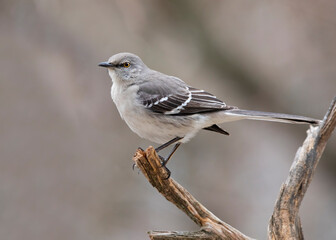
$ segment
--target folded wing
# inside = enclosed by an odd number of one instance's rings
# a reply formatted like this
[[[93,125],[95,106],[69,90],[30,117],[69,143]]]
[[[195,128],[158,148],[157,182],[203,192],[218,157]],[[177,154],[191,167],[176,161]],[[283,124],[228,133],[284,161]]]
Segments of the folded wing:
[[[233,107],[227,106],[225,103],[218,99],[213,95],[203,90],[198,89],[188,86],[179,86],[174,93],[172,88],[167,89],[163,87],[149,88],[147,86],[139,89],[138,93],[139,99],[146,108],[154,112],[169,115],[187,115],[199,113],[211,112],[223,110],[233,109]]]

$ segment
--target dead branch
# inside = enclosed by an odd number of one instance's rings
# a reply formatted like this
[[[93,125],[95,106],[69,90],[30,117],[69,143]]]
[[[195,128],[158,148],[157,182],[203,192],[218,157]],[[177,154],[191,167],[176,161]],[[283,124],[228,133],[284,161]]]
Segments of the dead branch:
[[[218,239],[235,239],[242,240],[251,239],[229,225],[223,222],[201,204],[185,189],[172,178],[166,179],[168,174],[165,169],[161,167],[161,161],[153,147],[149,147],[146,151],[138,150],[133,159],[139,168],[148,180],[167,200],[171,202],[189,216],[195,223],[202,228],[199,232],[150,232],[150,238],[154,240],[157,239],[207,239],[211,240]]]
[[[310,128],[307,132],[307,136],[302,146],[298,149],[293,163],[290,169],[289,176],[281,188],[280,193],[275,205],[274,211],[269,224],[268,231],[269,239],[303,239],[303,234],[299,214],[298,216],[300,205],[312,179],[314,173],[328,140],[336,125],[336,97],[335,97],[323,121],[319,126]]]
[[[299,208],[305,193],[312,179],[314,171],[323,152],[327,142],[336,124],[336,97],[335,97],[322,123],[317,127],[311,127],[307,137],[303,144],[299,149],[296,155],[287,180],[281,187],[280,194],[276,203],[274,211],[269,223],[268,234],[270,239],[303,239],[303,235],[301,227],[300,219],[298,215]],[[171,178],[167,179],[168,174],[165,169],[161,167],[161,161],[153,147],[149,147],[146,151],[139,149],[134,156],[133,160],[148,180],[167,200],[171,202],[191,218],[201,229],[196,232],[185,232],[155,231],[149,232],[150,239],[154,240],[187,239],[205,239],[209,240],[220,239],[229,239],[236,240],[251,239],[218,218],[201,204],[184,188]]]

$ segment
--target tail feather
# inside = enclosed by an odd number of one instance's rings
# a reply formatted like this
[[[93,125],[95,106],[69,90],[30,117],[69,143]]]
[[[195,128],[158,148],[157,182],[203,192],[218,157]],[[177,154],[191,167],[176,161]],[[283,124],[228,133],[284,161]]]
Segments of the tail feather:
[[[318,124],[322,121],[315,119],[311,118],[302,116],[288,114],[278,113],[267,112],[257,111],[247,110],[237,109],[233,109],[231,110],[227,110],[226,113],[227,115],[238,116],[245,117],[243,118],[257,120],[271,121],[288,123],[309,124]]]

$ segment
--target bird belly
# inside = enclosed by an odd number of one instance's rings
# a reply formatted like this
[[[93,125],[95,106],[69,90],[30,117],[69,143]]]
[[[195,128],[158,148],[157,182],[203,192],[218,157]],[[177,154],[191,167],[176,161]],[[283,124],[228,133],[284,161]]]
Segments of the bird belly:
[[[176,137],[184,138],[179,141],[183,143],[190,140],[199,130],[203,128],[199,121],[195,119],[203,116],[194,115],[179,117],[181,116],[172,116],[153,113],[148,114],[144,111],[151,111],[146,109],[134,109],[133,111],[129,112],[124,115],[124,119],[125,121],[132,131],[136,133],[141,137],[146,139],[157,143],[162,144],[171,140]]]

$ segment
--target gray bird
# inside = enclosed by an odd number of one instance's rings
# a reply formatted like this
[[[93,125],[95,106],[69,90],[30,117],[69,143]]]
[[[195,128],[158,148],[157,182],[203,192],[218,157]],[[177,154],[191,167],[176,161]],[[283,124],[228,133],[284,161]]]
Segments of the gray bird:
[[[189,141],[199,130],[203,129],[229,135],[229,133],[219,127],[217,124],[244,119],[248,119],[281,122],[288,123],[300,123],[317,124],[321,121],[311,118],[287,114],[256,111],[238,109],[237,107],[229,106],[210,93],[190,86],[180,79],[173,76],[169,76],[157,71],[148,68],[138,56],[130,53],[121,53],[111,56],[108,61],[100,63],[99,66],[107,68],[112,81],[111,96],[119,112],[122,119],[126,122],[130,129],[141,137],[163,145],[156,148],[157,152],[175,143],[173,148],[169,155],[165,158],[161,158],[164,168],[167,163],[180,144]]]

